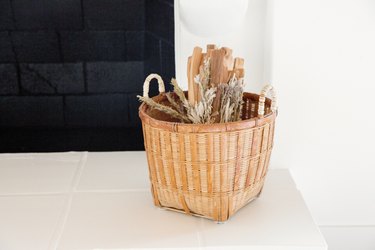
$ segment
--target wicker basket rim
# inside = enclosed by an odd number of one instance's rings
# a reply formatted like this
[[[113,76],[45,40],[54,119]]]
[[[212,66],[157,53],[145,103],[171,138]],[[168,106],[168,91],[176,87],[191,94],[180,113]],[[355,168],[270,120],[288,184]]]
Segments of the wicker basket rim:
[[[226,132],[242,130],[256,127],[261,126],[267,123],[274,121],[277,115],[277,112],[270,111],[269,113],[262,117],[256,117],[239,121],[233,122],[222,123],[206,124],[193,124],[177,122],[173,122],[161,120],[154,118],[147,114],[147,104],[142,103],[139,109],[139,116],[143,123],[149,124],[150,126],[157,127],[161,129],[168,130],[174,132],[189,132],[196,133],[219,132]],[[260,96],[254,93],[244,92],[244,96]],[[270,99],[266,97],[266,103],[268,104],[272,103]],[[159,97],[159,95],[155,97]]]

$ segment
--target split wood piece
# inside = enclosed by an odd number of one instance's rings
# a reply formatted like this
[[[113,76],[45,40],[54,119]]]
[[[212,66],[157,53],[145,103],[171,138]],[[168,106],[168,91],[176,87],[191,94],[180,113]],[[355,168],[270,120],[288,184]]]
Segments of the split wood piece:
[[[211,72],[211,80],[210,82],[211,86],[217,86],[218,84],[223,83],[227,80],[228,76],[228,71],[226,67],[224,65],[224,59],[226,51],[223,49],[217,49],[219,50],[214,50],[213,49],[210,61],[211,60],[210,70]]]
[[[221,48],[224,49],[226,53],[225,56],[224,61],[224,65],[227,69],[229,71],[233,70],[234,66],[234,60],[232,54],[232,49],[225,47]]]
[[[206,49],[206,53],[204,53],[204,60],[209,59],[207,58],[211,57],[212,51],[218,48],[217,47],[215,44],[207,44]]]
[[[207,44],[207,51],[212,50],[218,49],[216,48],[218,47],[214,44]]]
[[[202,53],[201,59],[198,71],[198,73],[200,77],[200,79],[203,79],[204,75],[204,65],[206,58],[207,60],[207,55],[206,53]],[[201,101],[201,94],[199,88],[198,89],[198,102]],[[202,86],[203,88],[207,88],[207,86]]]
[[[191,57],[189,70],[188,73],[188,98],[189,102],[191,105],[195,105],[200,99],[199,89],[197,84],[196,84],[194,80],[195,76],[199,74],[199,68],[202,58],[202,48],[198,47],[194,47],[193,53]]]
[[[214,122],[219,122],[220,119],[219,112],[221,104],[221,100],[223,89],[218,85],[222,83],[227,83],[228,75],[228,70],[226,66],[224,64],[225,57],[228,51],[222,48],[223,49],[213,50],[211,56],[211,79],[210,83],[212,87],[215,86],[217,87],[216,95],[212,105],[212,110],[213,118]]]
[[[216,94],[214,100],[212,104],[212,118],[214,123],[218,123],[220,121],[220,117],[219,112],[221,104],[221,98],[223,90],[224,89],[218,86],[216,92]]]
[[[237,78],[243,78],[244,76],[244,59],[242,58],[237,58],[239,57],[235,58],[234,65],[234,72]]]
[[[207,57],[207,53],[202,53],[201,61],[200,64],[201,66],[204,65],[204,61],[205,61]]]
[[[234,62],[234,66],[233,70],[229,71],[228,74],[228,83],[230,80],[234,75],[239,79],[244,77],[244,59],[242,58],[235,58]]]
[[[229,82],[233,77],[235,75],[237,79],[243,78],[244,76],[244,69],[234,69],[233,71],[229,71],[228,73],[228,77],[227,82]]]
[[[234,68],[238,68],[239,69],[244,68],[244,59],[242,58],[236,57],[234,63]]]
[[[207,50],[205,59],[210,58],[212,54],[212,51],[217,49],[217,46],[214,44],[208,44],[207,46]]]
[[[188,100],[191,105],[192,102],[193,104],[195,100],[194,99],[194,95],[189,94],[192,92],[194,92],[194,87],[195,86],[191,85],[190,77],[191,65],[191,56],[188,57],[187,70],[188,87]]]
[[[187,70],[187,76],[189,79],[190,70],[191,60],[191,56],[188,57]]]

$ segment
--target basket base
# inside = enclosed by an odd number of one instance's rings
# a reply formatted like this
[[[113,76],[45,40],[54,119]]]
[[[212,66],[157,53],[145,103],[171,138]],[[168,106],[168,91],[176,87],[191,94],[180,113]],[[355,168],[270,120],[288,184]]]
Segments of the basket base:
[[[185,210],[173,207],[168,206],[164,206],[161,202],[154,202],[155,206],[160,207],[160,208],[165,210],[172,211],[189,215],[202,218],[208,219],[214,221],[219,224],[223,224],[224,223],[242,208],[258,198],[261,194],[263,189],[263,182],[261,182],[258,187],[254,188],[251,193],[247,200],[235,209],[231,211],[228,211],[227,216],[210,216],[197,213],[191,211],[190,210],[188,214]],[[214,208],[215,211],[215,209],[220,211],[222,209],[218,208]],[[224,198],[228,200],[228,197]]]
[[[197,217],[211,220],[217,223],[218,224],[224,224],[229,220],[222,220],[224,221],[216,220],[215,220],[210,217],[198,214],[192,213],[188,214],[195,217]],[[161,209],[168,211],[179,212],[177,213],[187,214],[182,210],[181,210],[174,208],[169,207],[157,206]],[[242,207],[235,212],[237,212],[242,208],[249,204],[250,203],[254,201],[258,198],[259,198],[260,194],[260,192],[258,195],[250,200]],[[230,218],[229,216],[228,219]]]

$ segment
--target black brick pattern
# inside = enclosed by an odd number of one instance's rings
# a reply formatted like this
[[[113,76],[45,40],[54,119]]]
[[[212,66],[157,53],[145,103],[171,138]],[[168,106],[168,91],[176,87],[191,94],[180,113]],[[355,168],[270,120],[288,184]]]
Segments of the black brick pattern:
[[[19,92],[17,76],[16,66],[12,64],[0,64],[0,95],[9,95],[16,94]],[[1,117],[1,112],[0,115]]]
[[[14,24],[13,22],[11,6],[10,0],[0,0],[0,30],[10,30],[14,28]]]
[[[16,22],[16,26],[18,29],[27,30],[54,29],[82,29],[82,17],[80,0],[13,0],[14,13]]]
[[[110,95],[75,96],[68,96],[65,101],[66,105],[66,124],[70,127],[122,127],[129,125],[128,114],[128,106],[127,95],[123,94],[112,94]]]
[[[146,74],[161,72],[161,40],[159,39],[154,35],[150,32],[147,32],[146,37],[146,41],[147,41],[145,45],[146,49],[146,55],[145,59],[146,65]]]
[[[0,98],[0,127],[59,127],[63,125],[63,98],[59,96],[9,96]]]
[[[105,93],[128,92],[142,91],[143,71],[143,62],[109,62],[98,62],[94,63],[87,63],[87,77],[88,93]]]
[[[145,2],[141,0],[83,0],[83,4],[85,12],[85,24],[87,28],[96,30],[98,29],[115,30],[119,29],[128,30],[144,30],[145,22]]]
[[[0,144],[0,152],[60,151],[75,150],[143,150],[143,142],[141,124],[138,114],[139,102],[135,96],[141,94],[144,78],[150,73],[159,73],[165,81],[168,89],[170,79],[174,74],[174,53],[173,0],[0,0],[0,137],[3,143]],[[154,83],[150,89],[150,96],[157,94],[157,87]]]
[[[147,15],[146,24],[146,29],[158,36],[173,44],[174,44],[174,11],[173,4],[167,2],[162,0],[148,0],[146,7],[146,17]]]
[[[138,125],[137,127],[119,128],[61,128],[50,129],[32,128],[20,128],[0,129],[0,137],[2,142],[0,145],[0,152],[44,152],[67,151],[105,151],[128,150],[144,150],[143,141],[142,128]]]
[[[170,86],[169,82],[175,75],[174,31],[174,13],[173,0],[146,0],[146,32],[147,30],[145,49],[145,74],[153,73],[155,72],[160,73],[166,84],[166,89],[169,90]]]
[[[11,39],[11,38],[8,32],[4,31],[5,32],[0,32],[0,62],[14,62],[15,60],[15,58],[12,46]]]
[[[129,123],[134,126],[140,126],[141,122],[140,117],[139,119],[138,111],[140,104],[141,104],[136,96],[137,95],[142,95],[142,92],[138,92],[128,96],[129,110]]]
[[[82,63],[78,63],[74,64],[21,64],[21,85],[23,91],[32,94],[74,94],[83,93],[84,89],[83,68]]]
[[[81,31],[77,32],[61,32],[61,40],[63,57],[65,61],[124,61],[126,58],[126,47],[125,32],[119,31],[94,31],[84,32]]]
[[[163,77],[168,84],[170,82],[171,78],[175,77],[175,72],[174,55],[174,46],[166,42],[162,41],[161,42],[161,66],[161,70]]]
[[[145,43],[145,32],[143,31],[130,31],[126,32],[126,52],[127,60],[134,61],[143,61],[144,57]]]
[[[12,35],[13,44],[18,62],[59,62],[61,61],[59,49],[59,45],[58,36],[56,32],[46,32],[42,31],[32,32],[25,32],[22,31],[18,32],[13,32]]]

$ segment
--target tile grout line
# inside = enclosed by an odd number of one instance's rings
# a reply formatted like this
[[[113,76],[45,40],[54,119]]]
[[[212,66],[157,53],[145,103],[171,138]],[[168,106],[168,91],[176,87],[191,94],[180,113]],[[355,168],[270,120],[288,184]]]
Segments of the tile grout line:
[[[74,193],[122,193],[126,193],[130,192],[132,193],[143,192],[147,192],[150,190],[147,188],[140,188],[138,189],[102,189],[78,190],[74,190]],[[36,192],[26,193],[28,192],[22,193],[8,193],[0,194],[0,197],[14,197],[37,196],[35,197],[52,196],[56,195],[58,196],[62,196],[66,195],[72,191],[67,191],[69,192]]]
[[[147,192],[150,190],[145,188],[133,189],[129,189],[125,188],[127,189],[96,189],[80,190],[76,190],[75,193],[110,193],[108,194],[115,193],[128,193]]]
[[[56,250],[57,249],[61,239],[71,208],[73,200],[73,196],[76,189],[78,185],[84,168],[87,162],[88,152],[83,152],[80,160],[78,164],[78,167],[72,180],[71,185],[68,192],[64,202],[65,204],[59,219],[57,225],[51,238],[50,241],[48,249],[52,250]]]
[[[34,192],[30,193],[12,193],[0,194],[0,197],[16,197],[33,196],[39,197],[44,196],[50,196],[57,195],[57,196],[61,195],[66,195],[66,192],[39,192],[37,193]]]

